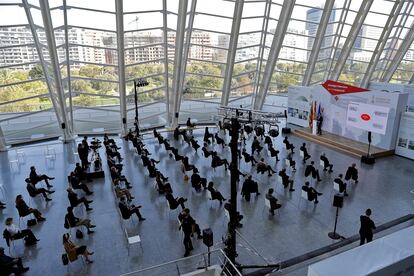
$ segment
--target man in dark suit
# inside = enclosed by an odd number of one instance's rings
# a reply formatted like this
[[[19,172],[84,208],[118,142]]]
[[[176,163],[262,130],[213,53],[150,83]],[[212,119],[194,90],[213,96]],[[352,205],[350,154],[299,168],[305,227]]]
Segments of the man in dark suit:
[[[252,179],[252,176],[250,176],[244,181],[241,192],[242,197],[244,197],[246,201],[250,201],[251,193],[256,193],[256,195],[260,195],[259,191],[258,190],[258,183]]]
[[[54,177],[50,177],[44,174],[43,175],[39,175],[37,174],[35,166],[31,166],[30,169],[30,173],[29,177],[32,184],[35,185],[39,182],[43,180],[44,180],[48,188],[54,187],[49,183],[49,181],[47,180],[51,180],[55,179]]]
[[[373,230],[377,228],[376,227],[374,223],[371,219],[370,216],[372,213],[371,209],[366,209],[365,214],[360,216],[360,220],[361,224],[359,232],[360,236],[360,245],[362,245],[366,242],[368,243],[372,241],[373,237]]]
[[[29,269],[28,267],[24,267],[22,263],[22,259],[20,258],[13,258],[8,256],[4,254],[4,248],[0,246],[0,266],[2,273],[2,275],[7,275],[11,274],[20,275],[28,271]]]
[[[121,197],[120,201],[118,205],[123,219],[128,219],[135,213],[140,221],[146,220],[143,218],[139,210],[142,206],[136,206],[134,205],[128,206],[126,202],[125,197]]]
[[[294,151],[293,151],[295,147],[288,141],[288,137],[286,135],[283,141],[284,145],[285,143],[286,150],[290,150],[293,155]]]
[[[355,181],[355,184],[359,183],[358,182],[358,170],[356,169],[356,165],[354,162],[350,167],[349,166],[345,175],[345,180],[347,181],[351,179]]]
[[[202,178],[198,173],[199,172],[197,168],[194,167],[193,169],[193,173],[191,177],[191,182],[193,189],[194,187],[196,191],[202,190],[201,189],[202,186],[205,190],[207,187],[207,180],[206,178]]]
[[[289,192],[290,191],[295,191],[295,189],[293,189],[293,184],[294,184],[293,180],[289,179],[289,175],[287,175],[286,170],[284,167],[279,173],[278,175],[282,178],[282,183],[285,189],[286,188],[289,186],[290,186]]]
[[[309,202],[310,201],[314,201],[315,205],[316,204],[318,203],[318,196],[322,195],[322,193],[320,193],[315,189],[309,185],[309,182],[305,182],[305,185],[301,187],[303,191],[307,192]]]
[[[300,149],[303,153],[303,163],[306,163],[306,159],[307,160],[312,157],[308,154],[308,152],[306,148],[306,143],[303,143],[301,147],[300,148]]]
[[[337,183],[338,183],[339,187],[339,192],[344,194],[344,196],[348,196],[346,189],[346,182],[345,184],[342,180],[343,176],[342,174],[339,174],[337,178],[334,179],[334,182]]]
[[[319,172],[314,166],[314,161],[311,161],[311,164],[306,166],[305,171],[305,177],[307,177],[311,174],[314,179],[316,178],[318,182],[321,181],[320,177]]]
[[[255,135],[251,145],[251,153],[253,156],[256,150],[259,155],[260,153],[260,152],[263,148],[260,144],[259,139],[258,141],[256,136]]]
[[[42,194],[47,202],[53,200],[50,198],[48,198],[47,194],[51,194],[55,192],[56,191],[47,190],[43,188],[39,188],[39,189],[34,186],[33,183],[31,183],[29,178],[26,178],[25,180],[27,184],[26,187],[26,188],[28,192],[31,197],[36,197],[38,194]]]
[[[277,203],[278,199],[273,196],[274,189],[271,188],[267,191],[269,192],[265,195],[266,199],[270,201],[270,203],[271,209],[270,207],[269,212],[273,215],[275,215],[274,211],[277,209],[281,208],[282,205]]]
[[[325,154],[326,153],[322,153],[321,157],[320,155],[320,160],[322,160],[324,164],[324,171],[327,171],[327,168],[329,168],[329,171],[327,172],[332,172],[333,165],[329,163],[329,161]]]

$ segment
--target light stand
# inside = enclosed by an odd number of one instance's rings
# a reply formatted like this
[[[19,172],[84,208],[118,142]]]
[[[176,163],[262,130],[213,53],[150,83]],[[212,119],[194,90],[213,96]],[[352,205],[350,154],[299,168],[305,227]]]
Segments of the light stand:
[[[138,110],[138,100],[137,87],[139,87],[148,86],[149,84],[145,79],[141,78],[134,80],[134,93],[135,111],[135,122],[136,132],[138,136],[139,134],[139,129]]]
[[[337,233],[336,232],[337,224],[339,213],[339,208],[342,208],[343,206],[343,196],[339,195],[341,194],[336,194],[335,196],[334,194],[333,207],[334,207],[338,208],[336,210],[335,222],[334,226],[334,230],[333,232],[329,232],[328,235],[331,239],[336,240],[343,238]]]
[[[374,164],[375,162],[375,158],[371,156],[370,155],[370,148],[372,140],[372,136],[371,131],[368,131],[368,146],[367,155],[361,157],[361,162],[368,164]]]
[[[283,128],[282,129],[282,133],[285,134],[289,134],[291,133],[291,129],[287,127],[287,112],[288,111],[284,110],[285,123],[285,127]]]

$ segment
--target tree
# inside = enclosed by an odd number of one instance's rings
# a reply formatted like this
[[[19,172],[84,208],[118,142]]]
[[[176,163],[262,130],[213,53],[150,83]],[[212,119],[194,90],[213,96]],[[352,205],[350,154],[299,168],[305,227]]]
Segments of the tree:
[[[38,64],[36,65],[29,71],[29,75],[30,79],[34,79],[43,78],[44,74],[43,73],[42,67]]]

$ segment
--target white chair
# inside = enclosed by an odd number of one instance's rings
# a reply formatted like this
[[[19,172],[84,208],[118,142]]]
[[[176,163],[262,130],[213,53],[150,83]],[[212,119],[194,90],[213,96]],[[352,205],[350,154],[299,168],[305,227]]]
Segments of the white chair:
[[[323,160],[320,160],[320,166],[324,168],[324,164],[325,165]]]
[[[229,223],[230,221],[230,215],[228,210],[226,209],[224,209],[225,214],[224,219],[224,223],[226,220],[226,218]]]
[[[339,183],[335,182],[333,184],[334,191],[335,189],[338,193],[340,190],[340,188]]]
[[[46,156],[50,155],[54,156],[55,159],[56,157],[56,153],[55,148],[47,145],[45,150],[45,154]]]
[[[267,207],[267,208],[270,212],[271,208],[271,204],[269,199],[265,198],[264,199],[264,203],[263,212],[266,207]],[[274,211],[276,211],[276,214],[279,214],[279,210],[278,212],[279,209],[275,209]]]
[[[174,209],[173,210],[170,206],[170,204],[168,200],[166,200],[167,204],[167,211],[170,219],[171,213],[171,212],[175,212],[176,213],[179,209],[178,207]]]
[[[73,150],[73,154],[75,162],[80,162],[80,160],[78,152],[74,151]]]
[[[301,191],[301,196],[299,204],[299,208],[300,206],[300,204],[302,200],[305,200],[305,202],[308,202],[308,193],[306,191],[302,190]]]
[[[6,198],[4,186],[1,182],[0,184],[0,193],[1,191],[3,201],[6,201]]]
[[[139,244],[142,252],[143,252],[142,243],[141,239],[139,235],[129,236],[127,231],[128,230],[124,229],[128,245],[128,257],[130,253],[130,246],[135,244]]]
[[[285,165],[288,167],[290,167],[290,163],[289,159],[286,158],[285,161]]]
[[[277,175],[278,182],[283,185],[283,180],[281,176],[279,175]]]
[[[17,172],[18,171],[20,170],[20,163],[18,159],[11,159],[13,160],[9,160],[9,164],[11,172],[13,169],[13,167],[15,167]],[[16,166],[13,166],[14,165]]]
[[[18,160],[23,163],[25,162],[26,158],[25,152],[21,149],[16,149],[16,155]]]
[[[300,152],[300,157],[304,158],[304,153],[301,149]]]

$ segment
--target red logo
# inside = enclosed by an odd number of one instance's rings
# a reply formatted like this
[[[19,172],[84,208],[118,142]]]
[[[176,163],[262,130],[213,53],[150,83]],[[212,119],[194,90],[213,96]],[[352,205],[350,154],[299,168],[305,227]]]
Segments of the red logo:
[[[370,115],[366,114],[362,114],[361,117],[361,119],[365,121],[369,121],[371,119]]]
[[[330,80],[326,80],[322,85],[331,95],[338,95],[351,93],[366,92],[370,90],[354,86],[349,85],[342,83]]]

